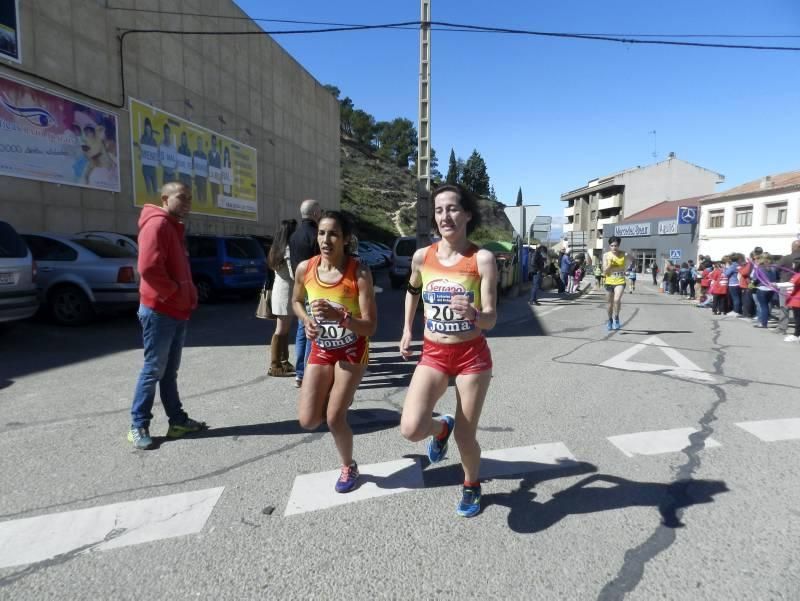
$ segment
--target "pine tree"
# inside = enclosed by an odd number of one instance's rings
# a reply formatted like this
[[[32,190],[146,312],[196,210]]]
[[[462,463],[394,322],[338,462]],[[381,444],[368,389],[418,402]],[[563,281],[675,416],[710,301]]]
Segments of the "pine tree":
[[[490,200],[497,202],[498,200],[496,195],[494,186],[492,185],[490,188],[489,196]]]
[[[518,191],[517,197],[516,200],[516,206],[522,206],[523,202],[523,199],[521,187],[520,187]]]
[[[489,192],[489,178],[485,162],[475,148],[463,168],[462,182],[465,187],[473,193],[480,196],[488,196]]]
[[[449,159],[449,165],[446,177],[446,184],[455,184],[459,182],[460,176],[455,154],[453,149],[451,147],[451,151]]]

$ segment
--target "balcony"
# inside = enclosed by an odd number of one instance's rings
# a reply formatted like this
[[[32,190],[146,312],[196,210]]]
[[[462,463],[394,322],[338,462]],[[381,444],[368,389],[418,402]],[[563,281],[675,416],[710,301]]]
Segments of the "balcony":
[[[574,228],[574,224],[569,223],[565,223],[564,225],[563,223],[562,229],[563,233],[567,233],[572,232]]]
[[[598,200],[598,209],[599,211],[616,208],[621,208],[622,202],[621,194],[616,194],[606,198],[602,198]]]
[[[573,206],[565,208],[563,214],[565,218],[572,217],[575,213],[575,209],[574,204]]]
[[[619,222],[619,214],[614,216],[598,219],[597,224],[597,229],[602,229],[606,225],[611,224],[615,224]]]

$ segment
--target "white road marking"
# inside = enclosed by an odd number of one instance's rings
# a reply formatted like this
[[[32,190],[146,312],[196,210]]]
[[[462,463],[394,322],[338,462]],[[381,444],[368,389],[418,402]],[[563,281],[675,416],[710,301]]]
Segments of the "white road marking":
[[[735,425],[754,435],[763,441],[767,442],[800,439],[800,418],[787,418],[789,419],[766,420],[735,423]]]
[[[66,553],[105,550],[191,534],[201,531],[225,487],[219,487],[73,511],[0,522],[0,568],[40,562]]]
[[[675,429],[626,434],[608,437],[609,441],[623,452],[626,456],[631,457],[638,455],[653,455],[665,453],[678,452],[691,445],[689,436],[699,430],[692,428],[679,428]],[[720,443],[710,438],[706,438],[704,442],[706,448],[719,447]]]
[[[629,371],[654,372],[663,372],[667,375],[673,375],[680,378],[711,383],[715,383],[717,380],[675,349],[669,346],[662,340],[656,336],[652,336],[600,364],[602,366]],[[632,357],[646,349],[653,346],[658,347],[667,357],[673,361],[672,365],[631,361]]]
[[[544,310],[544,311],[535,313],[538,316],[543,316],[562,309],[565,307],[562,304],[561,306],[557,306],[553,308]]]
[[[526,473],[560,467],[568,467],[577,464],[576,459],[564,443],[556,442],[523,447],[509,448],[482,452],[480,472],[480,478],[489,478]]]
[[[359,466],[360,475],[360,483],[356,489],[348,493],[335,493],[334,486],[340,474],[340,469],[324,472],[296,476],[284,515],[286,516],[324,509],[371,498],[401,493],[424,487],[421,465],[418,460],[408,458],[383,463]]]

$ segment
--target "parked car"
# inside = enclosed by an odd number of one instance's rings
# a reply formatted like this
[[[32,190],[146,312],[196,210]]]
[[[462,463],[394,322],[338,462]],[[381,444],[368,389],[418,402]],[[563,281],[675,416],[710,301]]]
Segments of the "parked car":
[[[417,248],[416,236],[405,236],[403,237],[398,237],[393,244],[391,264],[389,270],[389,276],[392,288],[398,289],[408,282],[411,271],[411,260],[413,255]]]
[[[38,294],[35,282],[37,267],[32,254],[24,241],[10,224],[0,220],[0,322],[9,322],[28,318],[35,314],[39,307]]]
[[[100,240],[106,241],[131,251],[134,255],[138,255],[138,244],[135,236],[126,235],[114,232],[98,231],[86,231],[75,234],[75,237]]]
[[[385,264],[389,264],[391,259],[392,251],[389,247],[381,243],[376,242],[372,241],[361,241],[365,244],[383,257]]]
[[[198,301],[209,302],[222,292],[253,293],[261,289],[267,277],[266,256],[260,242],[253,237],[243,236],[219,236],[191,235],[187,238],[187,243],[193,279],[198,291]]]
[[[138,285],[139,277],[136,266],[136,256],[129,250],[102,240],[46,233],[27,233],[22,235],[33,255],[38,267],[37,282],[42,302],[56,322],[63,325],[81,325],[90,321],[96,312],[115,309],[135,308],[139,301]]]
[[[386,258],[380,253],[363,241],[359,241],[357,253],[359,258],[371,268],[377,268],[384,267],[387,263]]]

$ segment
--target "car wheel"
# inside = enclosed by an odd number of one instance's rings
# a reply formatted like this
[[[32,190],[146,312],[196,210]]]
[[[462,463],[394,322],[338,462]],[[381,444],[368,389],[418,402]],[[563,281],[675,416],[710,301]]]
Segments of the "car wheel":
[[[93,315],[93,309],[91,303],[85,293],[77,286],[68,285],[66,286],[59,286],[48,295],[48,304],[50,308],[50,313],[53,319],[60,325],[73,326],[83,325],[89,322]]]
[[[197,290],[198,298],[198,303],[208,303],[214,300],[214,290],[210,281],[204,278],[201,278],[195,281],[195,285]]]

